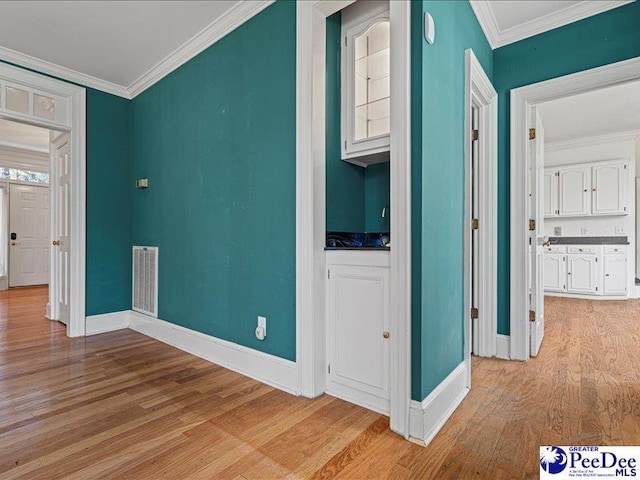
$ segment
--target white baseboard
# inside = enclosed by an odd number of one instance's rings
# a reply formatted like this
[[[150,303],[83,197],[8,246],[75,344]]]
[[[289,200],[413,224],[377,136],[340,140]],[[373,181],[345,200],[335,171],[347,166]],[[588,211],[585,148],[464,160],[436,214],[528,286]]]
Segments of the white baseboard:
[[[510,359],[510,336],[506,335],[496,334],[496,347],[497,345],[496,353],[496,357],[503,359]]]
[[[130,321],[129,328],[143,334],[209,361],[294,395],[299,395],[296,363],[268,354],[192,330],[158,319],[130,311],[128,317]]]
[[[86,335],[93,335],[128,328],[130,321],[129,315],[131,311],[123,311],[97,315],[90,316],[86,317]]]
[[[462,401],[469,391],[467,384],[467,364],[463,361],[421,402],[411,400],[410,411],[410,422],[409,431],[412,440],[422,445],[426,446],[435,436]]]

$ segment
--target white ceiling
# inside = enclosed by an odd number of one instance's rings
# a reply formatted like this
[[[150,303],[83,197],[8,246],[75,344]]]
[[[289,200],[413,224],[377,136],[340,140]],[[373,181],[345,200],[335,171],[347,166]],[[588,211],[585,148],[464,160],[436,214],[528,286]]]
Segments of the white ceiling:
[[[205,29],[231,13],[237,7],[247,8],[242,3],[254,4],[262,2],[240,2],[233,0],[216,0],[212,1],[2,1],[0,5],[0,46],[4,47],[0,52],[0,58],[12,60],[11,55],[18,52],[104,82],[118,93],[118,89],[125,90],[186,43],[195,37]]]
[[[564,98],[545,103],[538,106],[545,131],[545,143],[549,143],[627,132],[640,132],[640,82],[634,82],[596,91]]]
[[[610,0],[600,1],[596,0],[576,1],[550,0],[470,0],[471,5],[492,48],[497,48],[514,42],[603,12],[630,3],[635,0]]]
[[[0,120],[0,146],[5,146],[42,152],[49,152],[49,130],[37,127],[1,119]]]

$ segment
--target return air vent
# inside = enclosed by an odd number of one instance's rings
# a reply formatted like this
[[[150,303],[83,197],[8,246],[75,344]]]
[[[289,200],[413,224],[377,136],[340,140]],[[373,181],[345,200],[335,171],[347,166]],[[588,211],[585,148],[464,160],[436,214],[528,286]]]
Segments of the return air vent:
[[[157,318],[157,309],[158,291],[157,287],[158,273],[158,247],[138,246],[133,246],[133,267],[132,290],[132,310]]]

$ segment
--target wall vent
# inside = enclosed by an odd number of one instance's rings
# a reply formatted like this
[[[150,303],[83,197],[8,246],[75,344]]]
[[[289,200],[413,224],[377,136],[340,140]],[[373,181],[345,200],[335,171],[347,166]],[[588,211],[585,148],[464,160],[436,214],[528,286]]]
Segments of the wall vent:
[[[158,247],[140,246],[133,246],[133,267],[132,290],[132,310],[157,318],[158,290],[157,286],[158,280]]]

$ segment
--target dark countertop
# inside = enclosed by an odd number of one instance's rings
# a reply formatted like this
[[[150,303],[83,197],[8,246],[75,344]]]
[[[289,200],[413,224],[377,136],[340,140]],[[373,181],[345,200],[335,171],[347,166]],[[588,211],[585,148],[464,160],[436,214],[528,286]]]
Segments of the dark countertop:
[[[628,237],[624,236],[602,236],[600,237],[549,237],[549,241],[551,245],[629,245]]]
[[[326,251],[383,251],[390,251],[390,247],[379,246],[365,247],[328,247],[328,246],[323,249]]]

